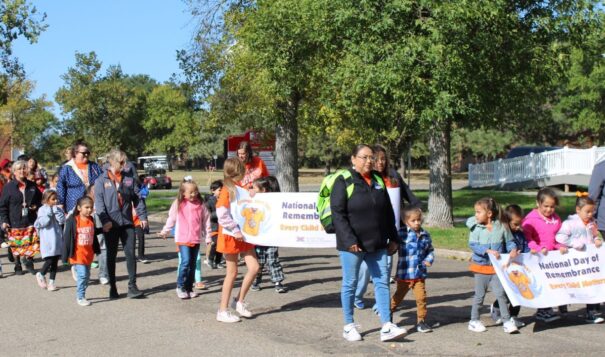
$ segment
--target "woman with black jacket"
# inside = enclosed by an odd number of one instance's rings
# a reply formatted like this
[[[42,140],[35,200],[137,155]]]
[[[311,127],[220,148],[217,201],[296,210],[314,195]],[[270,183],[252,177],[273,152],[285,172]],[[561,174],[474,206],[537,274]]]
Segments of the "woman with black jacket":
[[[374,151],[369,145],[361,144],[355,147],[351,157],[352,167],[349,171],[350,177],[346,178],[342,175],[337,178],[332,189],[330,198],[333,224],[336,232],[337,247],[341,261],[343,278],[341,292],[341,298],[345,324],[342,336],[349,341],[358,341],[362,339],[353,320],[353,306],[360,265],[365,262],[373,280],[376,298],[376,305],[382,323],[381,340],[388,341],[405,334],[406,330],[392,323],[389,304],[390,295],[387,256],[395,252],[399,245],[394,214],[385,184],[379,174],[373,171]]]
[[[2,229],[6,231],[10,228],[25,228],[33,225],[37,217],[37,211],[41,204],[42,194],[37,188],[35,183],[27,179],[28,169],[28,165],[26,161],[20,160],[14,163],[12,167],[14,178],[3,187],[2,194],[0,198],[0,221]],[[20,256],[15,256],[15,274],[19,275],[23,274]],[[25,258],[24,263],[26,267],[31,274],[35,274],[33,263],[33,257]]]

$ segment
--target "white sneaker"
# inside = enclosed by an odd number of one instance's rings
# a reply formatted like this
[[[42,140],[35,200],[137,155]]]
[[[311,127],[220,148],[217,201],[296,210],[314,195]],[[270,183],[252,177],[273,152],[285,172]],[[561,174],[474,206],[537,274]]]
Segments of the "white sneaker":
[[[51,279],[48,283],[47,286],[47,290],[50,291],[54,291],[58,290],[58,289],[55,284],[55,281]]]
[[[89,306],[92,304],[87,300],[85,299],[87,298],[81,298],[83,299],[78,299],[77,301],[78,305],[83,306]]]
[[[357,329],[358,328],[360,328],[360,325],[354,323],[350,323],[350,324],[345,325],[343,329],[343,337],[348,341],[352,342],[357,341],[361,341],[362,337],[359,333]]]
[[[212,265],[211,265],[209,260],[205,259],[204,258],[203,263],[209,267],[211,269],[212,269]]]
[[[73,280],[77,282],[78,278],[77,280],[77,275],[75,265],[72,265],[71,267],[71,271]]]
[[[513,333],[518,332],[518,329],[515,323],[514,319],[511,318],[503,323],[503,328],[504,332],[509,334]]]
[[[233,299],[231,306],[241,317],[245,317],[248,318],[252,317],[252,313],[247,309],[248,304],[245,302],[241,302],[236,300],[238,299],[234,298]]]
[[[381,341],[389,341],[397,338],[406,334],[407,332],[405,328],[399,327],[395,324],[391,322],[388,322],[383,325],[381,330],[380,333],[380,337]]]
[[[526,324],[517,318],[513,317],[511,317],[511,320],[514,321],[516,327],[518,328],[520,327],[524,327]]]
[[[109,282],[108,278],[104,277],[100,277],[99,280],[100,284],[105,285],[109,284]]]
[[[177,297],[181,299],[189,299],[190,297],[187,291],[186,291],[182,288],[177,287],[176,290]]]
[[[217,318],[216,316],[217,321],[222,322],[230,323],[239,322],[240,318],[232,314],[230,310],[220,311],[220,309],[217,313]]]
[[[475,332],[482,332],[486,331],[486,327],[483,325],[481,321],[477,320],[470,320],[468,326],[468,330]]]

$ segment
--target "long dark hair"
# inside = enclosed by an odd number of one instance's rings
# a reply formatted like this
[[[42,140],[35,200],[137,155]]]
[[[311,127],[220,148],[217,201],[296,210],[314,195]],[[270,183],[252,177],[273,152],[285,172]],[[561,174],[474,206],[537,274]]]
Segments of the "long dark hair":
[[[80,212],[79,207],[87,203],[90,204],[94,209],[94,200],[88,196],[84,196],[79,199],[78,200],[75,207],[73,211],[73,216],[75,217],[80,215]]]
[[[254,180],[253,185],[259,187],[260,191],[263,192],[280,192],[280,187],[277,179],[273,176],[268,176],[260,178]]]

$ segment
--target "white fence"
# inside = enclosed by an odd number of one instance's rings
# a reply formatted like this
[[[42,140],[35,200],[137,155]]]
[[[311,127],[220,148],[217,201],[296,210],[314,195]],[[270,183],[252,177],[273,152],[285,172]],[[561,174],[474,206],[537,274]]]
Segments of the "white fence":
[[[605,147],[595,147],[588,149],[574,149],[566,147],[562,149],[550,151],[509,159],[505,159],[479,164],[469,165],[469,187],[475,187],[502,186],[508,184],[535,181],[558,176],[591,175],[594,165],[605,158]]]

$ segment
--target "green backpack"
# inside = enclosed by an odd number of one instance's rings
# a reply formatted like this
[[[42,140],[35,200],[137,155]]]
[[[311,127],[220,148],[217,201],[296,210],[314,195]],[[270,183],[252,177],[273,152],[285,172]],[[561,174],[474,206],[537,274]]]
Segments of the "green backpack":
[[[354,186],[351,172],[345,169],[341,169],[332,174],[327,175],[322,181],[318,196],[317,207],[317,211],[319,215],[321,224],[327,233],[335,233],[335,229],[332,220],[332,214],[330,204],[330,195],[336,179],[340,176],[344,178],[346,186],[347,198],[350,198],[353,192]],[[383,189],[385,189],[385,184],[381,177],[373,173],[374,180],[378,182]]]

